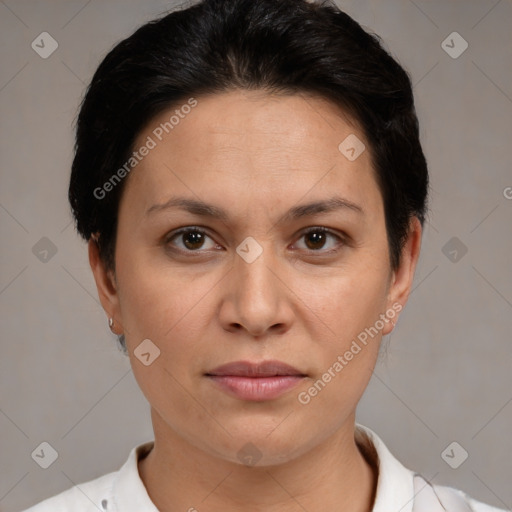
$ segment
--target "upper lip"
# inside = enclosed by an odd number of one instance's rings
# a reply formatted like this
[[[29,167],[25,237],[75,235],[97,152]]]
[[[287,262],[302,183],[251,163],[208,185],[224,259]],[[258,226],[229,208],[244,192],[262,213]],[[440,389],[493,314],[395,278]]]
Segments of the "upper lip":
[[[283,362],[274,360],[270,360],[257,363],[246,361],[237,361],[228,363],[220,366],[206,373],[209,376],[229,376],[252,377],[290,376],[305,376],[305,374],[293,367]]]

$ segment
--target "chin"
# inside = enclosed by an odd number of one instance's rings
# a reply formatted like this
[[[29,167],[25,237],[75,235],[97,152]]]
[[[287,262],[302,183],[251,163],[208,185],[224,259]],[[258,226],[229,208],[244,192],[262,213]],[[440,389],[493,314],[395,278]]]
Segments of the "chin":
[[[257,421],[256,419],[251,420],[250,424],[245,420],[236,424],[224,424],[225,428],[231,435],[225,435],[222,442],[212,441],[210,445],[211,451],[220,457],[228,461],[247,466],[274,466],[286,463],[298,457],[313,448],[322,436],[320,432],[307,432],[298,425],[286,424],[288,420],[282,421],[287,415],[283,415],[277,423],[274,418],[270,427],[268,420]]]

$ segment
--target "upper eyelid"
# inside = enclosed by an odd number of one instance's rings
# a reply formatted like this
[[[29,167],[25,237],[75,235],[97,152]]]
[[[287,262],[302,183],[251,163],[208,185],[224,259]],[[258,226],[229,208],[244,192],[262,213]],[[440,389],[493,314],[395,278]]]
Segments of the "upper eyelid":
[[[198,226],[188,226],[172,231],[165,235],[164,240],[165,243],[169,243],[174,239],[179,236],[191,232],[199,232],[209,237],[214,241],[214,237],[209,234],[208,230],[202,227]]]

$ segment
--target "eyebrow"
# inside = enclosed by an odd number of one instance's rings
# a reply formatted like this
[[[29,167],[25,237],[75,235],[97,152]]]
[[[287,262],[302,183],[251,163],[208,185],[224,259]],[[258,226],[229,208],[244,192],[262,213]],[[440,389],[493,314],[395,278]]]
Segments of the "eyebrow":
[[[358,213],[364,216],[364,211],[362,207],[355,203],[339,196],[335,196],[325,200],[316,201],[290,208],[280,219],[281,222],[294,220],[305,217],[321,213],[325,213],[343,209],[347,209]],[[162,204],[156,204],[152,206],[146,211],[146,215],[148,215],[174,208],[178,208],[199,216],[217,219],[226,222],[229,220],[229,214],[223,209],[217,206],[198,200],[182,197],[174,197]]]

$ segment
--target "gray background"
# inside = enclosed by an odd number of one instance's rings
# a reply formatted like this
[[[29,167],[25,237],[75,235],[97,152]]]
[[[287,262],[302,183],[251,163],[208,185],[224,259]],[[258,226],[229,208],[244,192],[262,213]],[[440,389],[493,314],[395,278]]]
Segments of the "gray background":
[[[436,482],[459,487],[481,500],[509,510],[512,505],[512,354],[510,340],[512,309],[511,237],[512,203],[511,143],[512,95],[512,1],[395,0],[391,1],[338,1],[339,5],[362,24],[381,35],[387,47],[407,67],[413,79],[424,147],[430,167],[432,183],[431,212],[412,296],[359,407],[358,421],[375,430],[404,464]],[[72,124],[85,87],[102,57],[121,38],[174,4],[164,1],[0,0],[0,75],[1,165],[0,221],[2,245],[0,292],[2,341],[0,363],[0,509],[4,512],[16,511],[67,488],[119,468],[134,445],[152,438],[148,407],[133,378],[127,359],[119,353],[98,301],[83,242],[74,233],[66,197],[73,146]],[[57,461],[44,471],[31,459],[31,452],[44,440],[58,451]],[[50,32],[60,46],[48,59],[42,59],[30,46],[42,31]],[[457,470],[449,467],[440,454],[455,440],[470,454]],[[440,45],[455,30],[470,44],[467,50],[454,60]],[[58,250],[52,257],[32,249],[45,236]],[[447,42],[458,51],[460,42]],[[453,458],[461,457],[457,447]]]

